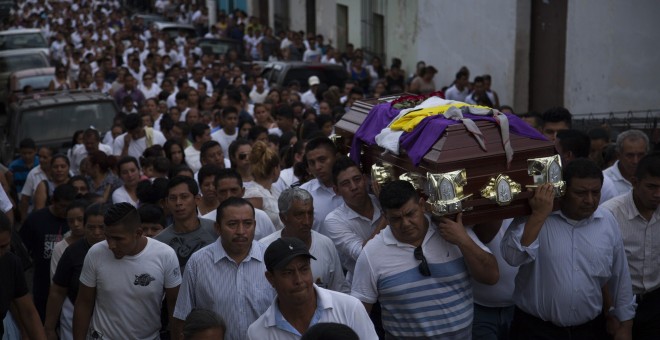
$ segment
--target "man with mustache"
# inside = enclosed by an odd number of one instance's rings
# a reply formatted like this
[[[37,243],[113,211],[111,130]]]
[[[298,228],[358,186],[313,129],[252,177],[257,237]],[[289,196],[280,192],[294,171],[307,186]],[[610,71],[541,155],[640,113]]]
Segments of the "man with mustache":
[[[515,282],[513,298],[516,306],[511,327],[512,339],[564,339],[568,338],[593,340],[607,338],[603,311],[620,322],[615,329],[610,329],[616,339],[630,339],[630,333],[635,310],[630,276],[623,242],[617,221],[611,213],[599,205],[603,174],[595,163],[587,159],[576,159],[564,167],[563,177],[566,182],[566,192],[562,198],[560,211],[552,211],[555,190],[550,183],[539,186],[530,200],[532,215],[514,219],[504,236],[501,245],[503,258],[512,266],[520,266]],[[608,290],[611,297],[611,309],[608,297],[604,298],[601,289]]]
[[[181,334],[183,323],[191,311],[196,308],[208,309],[219,315],[228,324],[224,339],[245,339],[249,325],[268,309],[276,293],[263,275],[266,270],[264,262],[264,254],[266,247],[254,240],[255,226],[254,207],[244,198],[229,197],[218,206],[215,227],[220,236],[217,241],[201,249],[193,254],[187,263],[180,292],[174,312],[173,335]]]

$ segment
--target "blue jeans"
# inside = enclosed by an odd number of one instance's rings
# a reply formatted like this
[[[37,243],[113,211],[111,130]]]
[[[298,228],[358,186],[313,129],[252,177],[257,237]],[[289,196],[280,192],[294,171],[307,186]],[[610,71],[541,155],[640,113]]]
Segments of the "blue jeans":
[[[509,339],[509,330],[513,316],[515,306],[503,307],[487,307],[474,303],[474,318],[472,328],[472,340],[505,340]]]

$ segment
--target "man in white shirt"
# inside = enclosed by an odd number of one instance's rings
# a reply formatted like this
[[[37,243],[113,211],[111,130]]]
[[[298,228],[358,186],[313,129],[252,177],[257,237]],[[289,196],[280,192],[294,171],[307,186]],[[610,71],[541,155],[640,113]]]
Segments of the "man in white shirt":
[[[192,126],[191,131],[191,135],[193,139],[193,144],[185,148],[184,152],[185,154],[186,162],[193,172],[196,173],[200,169],[202,165],[200,159],[200,154],[201,148],[203,144],[211,139],[210,128],[207,124],[201,123],[197,123]]]
[[[616,148],[618,155],[618,160],[611,166],[603,171],[603,175],[609,178],[614,184],[614,188],[616,192],[615,196],[626,193],[633,188],[632,182],[638,163],[649,151],[649,140],[647,135],[643,132],[639,130],[628,130],[618,134],[616,142]]]
[[[127,132],[115,138],[113,150],[114,155],[123,157],[126,156],[131,156],[139,159],[147,148],[156,144],[163,145],[167,140],[161,132],[148,127],[144,127],[141,118],[136,114],[130,114],[126,116],[124,123]]]
[[[27,217],[31,203],[31,199],[34,195],[38,184],[48,179],[49,170],[52,157],[54,153],[54,149],[43,146],[38,149],[39,162],[39,166],[32,168],[28,174],[20,194],[19,210],[20,210],[22,216]]]
[[[332,170],[337,154],[337,150],[335,145],[328,137],[318,137],[308,141],[305,147],[305,155],[307,159],[308,169],[315,178],[312,180],[303,184],[301,188],[306,190],[312,195],[314,204],[314,222],[313,229],[325,235],[328,235],[323,229],[323,222],[328,214],[343,203],[343,198],[333,190]]]
[[[367,177],[361,173],[359,168],[349,157],[341,156],[334,164],[332,171],[334,184],[333,188],[345,201],[337,208],[328,214],[324,222],[323,228],[327,234],[333,241],[339,253],[343,266],[347,271],[347,280],[351,281],[356,262],[365,244],[387,226],[387,221],[381,214],[380,204],[375,196],[368,194],[367,187]]]
[[[188,85],[193,88],[198,89],[198,84],[202,82],[206,84],[206,94],[210,97],[213,93],[213,86],[211,82],[204,78],[204,72],[201,67],[195,67],[193,70],[192,79],[188,80]]]
[[[302,94],[301,99],[302,103],[309,107],[313,107],[317,103],[316,92],[320,83],[319,77],[315,76],[310,76],[308,80],[309,89],[304,93]]]
[[[221,124],[222,128],[218,130],[211,134],[211,139],[215,140],[221,145],[224,154],[226,158],[229,158],[229,147],[234,140],[238,137],[238,116],[239,118],[238,110],[234,107],[229,106],[223,109],[221,115]]]
[[[359,300],[347,295],[321,288],[314,284],[310,259],[317,259],[310,254],[305,243],[297,238],[286,237],[275,240],[266,250],[264,257],[267,270],[265,276],[277,292],[277,297],[271,305],[248,329],[247,338],[255,340],[278,340],[299,339],[306,332],[308,328],[318,323],[340,323],[349,327],[362,339],[374,340],[378,338],[371,320]]]
[[[235,170],[227,168],[229,169],[222,169],[216,174],[214,182],[217,198],[220,203],[231,197],[242,198],[245,191],[241,176]],[[255,219],[256,223],[254,240],[259,240],[275,232],[276,230],[272,222],[268,216],[263,210],[255,208]],[[217,210],[214,210],[207,214],[200,217],[215,221],[217,214]]]
[[[249,96],[253,103],[255,104],[264,102],[268,95],[268,93],[265,88],[265,82],[263,77],[259,76],[258,75],[255,79],[255,86],[250,93]]]
[[[468,74],[460,70],[456,75],[455,80],[453,85],[445,91],[445,98],[448,100],[454,100],[464,102],[469,92],[468,84],[469,82],[468,78]]]
[[[660,252],[660,154],[651,154],[641,159],[637,165],[635,176],[632,179],[633,189],[622,195],[618,196],[603,204],[604,208],[612,212],[617,221],[620,228],[631,277],[633,292],[636,296],[637,307],[632,330],[633,339],[654,339],[660,332],[660,268],[655,260]]]
[[[101,151],[108,155],[112,155],[112,147],[105,144],[100,144],[100,136],[98,130],[90,128],[84,131],[83,136],[83,144],[75,146],[72,153],[70,161],[70,170],[76,175],[80,175],[80,169],[79,169],[81,161],[91,152],[96,151]]]
[[[151,339],[158,338],[161,326],[160,313],[163,300],[163,290],[167,301],[170,321],[181,282],[181,273],[175,252],[169,246],[143,235],[139,214],[135,208],[128,203],[119,203],[110,207],[104,217],[106,241],[100,242],[91,247],[85,259],[80,278],[80,286],[73,317],[73,327],[74,339],[79,340],[91,338],[100,339]]]
[[[327,237],[311,229],[314,219],[314,209],[311,195],[306,190],[298,188],[289,188],[280,194],[278,201],[279,215],[285,227],[259,241],[266,246],[283,237],[292,237],[303,241],[310,253],[317,259],[312,265],[313,282],[320,287],[336,291],[348,292],[350,290],[345,284],[345,279],[337,251],[332,241]]]

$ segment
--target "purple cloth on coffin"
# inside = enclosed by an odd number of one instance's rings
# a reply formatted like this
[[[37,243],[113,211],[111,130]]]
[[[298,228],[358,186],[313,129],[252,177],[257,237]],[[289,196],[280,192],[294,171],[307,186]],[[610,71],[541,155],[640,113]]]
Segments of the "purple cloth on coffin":
[[[368,145],[372,145],[376,144],[375,137],[399,114],[400,110],[392,107],[390,103],[382,103],[374,106],[357,130],[352,141],[350,156],[353,161],[357,164],[360,164],[360,152],[362,143],[366,143]]]
[[[435,115],[424,118],[410,133],[404,132],[400,139],[400,145],[408,154],[414,166],[418,166],[422,159],[437,141],[448,126],[461,123],[460,121],[446,119],[444,115]],[[509,123],[509,132],[515,134],[538,140],[547,140],[541,133],[516,116],[511,114],[506,113]],[[482,116],[470,114],[463,110],[463,116],[474,121],[489,121],[497,123],[493,116]]]

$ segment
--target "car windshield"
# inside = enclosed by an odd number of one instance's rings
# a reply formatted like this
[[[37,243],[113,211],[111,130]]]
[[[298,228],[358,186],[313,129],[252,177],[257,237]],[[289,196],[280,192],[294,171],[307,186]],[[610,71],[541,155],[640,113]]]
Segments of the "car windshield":
[[[54,76],[51,74],[47,75],[41,75],[22,78],[18,80],[17,85],[18,85],[15,91],[21,91],[27,86],[31,86],[33,90],[44,90],[48,88],[50,83]]]
[[[26,33],[24,34],[14,34],[0,35],[0,50],[11,50],[15,49],[36,48],[48,48],[47,43],[43,36],[39,33]]]
[[[42,54],[37,53],[33,54],[26,54],[7,56],[0,57],[0,73],[11,72],[19,71],[28,69],[49,67],[48,63],[45,57]]]
[[[170,38],[176,39],[179,35],[179,31],[183,31],[185,33],[184,36],[187,37],[194,37],[195,33],[194,29],[185,29],[174,27],[169,27],[167,28],[163,28],[162,31],[166,32]]]
[[[229,42],[221,41],[200,41],[199,46],[205,54],[208,48],[210,52],[217,55],[220,54],[226,54],[230,49],[239,50],[238,44],[234,44]]]
[[[41,108],[22,112],[18,128],[18,140],[29,137],[33,138],[37,144],[44,144],[49,141],[64,140],[69,141],[76,130],[83,130],[92,126],[101,131],[105,131],[110,129],[116,110],[112,102],[102,102],[98,103],[72,103],[69,105]]]

